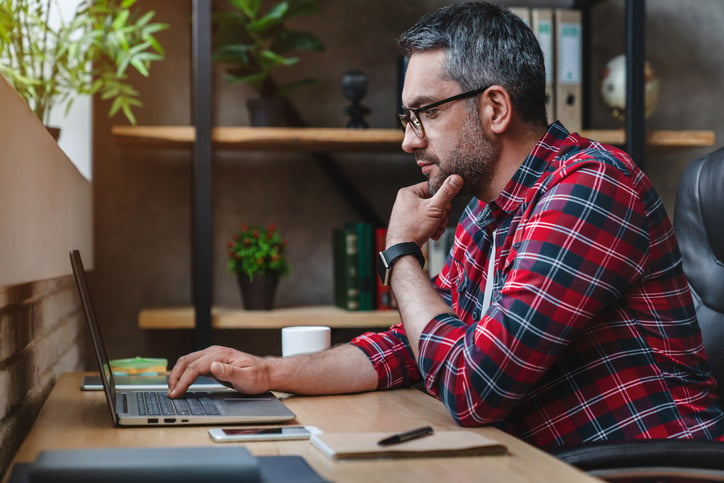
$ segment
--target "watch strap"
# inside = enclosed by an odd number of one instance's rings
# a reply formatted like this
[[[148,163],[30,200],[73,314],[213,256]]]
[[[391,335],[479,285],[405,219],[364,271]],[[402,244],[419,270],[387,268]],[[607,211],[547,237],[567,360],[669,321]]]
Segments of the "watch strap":
[[[385,257],[390,268],[398,258],[407,255],[413,255],[419,262],[421,266],[424,266],[425,260],[420,247],[414,242],[404,242],[393,245],[384,251]]]
[[[379,274],[383,284],[388,285],[392,267],[399,258],[404,256],[411,255],[417,259],[421,267],[424,267],[425,260],[420,248],[415,242],[404,242],[393,245],[380,253],[379,254],[381,265],[379,268]]]

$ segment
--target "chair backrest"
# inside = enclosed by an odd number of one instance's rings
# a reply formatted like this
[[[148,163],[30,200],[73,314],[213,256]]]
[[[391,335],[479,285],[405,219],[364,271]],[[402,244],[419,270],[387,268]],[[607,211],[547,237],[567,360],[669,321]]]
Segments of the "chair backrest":
[[[724,147],[693,161],[685,170],[678,186],[674,217],[674,226],[683,259],[683,267],[691,288],[705,348],[712,371],[719,385],[719,393],[724,395]]]

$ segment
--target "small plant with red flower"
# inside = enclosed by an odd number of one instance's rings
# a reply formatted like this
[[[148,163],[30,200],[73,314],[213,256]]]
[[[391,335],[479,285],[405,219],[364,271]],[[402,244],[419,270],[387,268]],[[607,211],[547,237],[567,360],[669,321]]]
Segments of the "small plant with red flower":
[[[275,273],[281,275],[288,273],[290,268],[285,252],[286,243],[281,236],[276,226],[272,224],[265,228],[261,226],[242,224],[238,233],[227,244],[229,258],[228,267],[231,272],[238,274],[244,274],[252,281],[255,274],[264,274]]]

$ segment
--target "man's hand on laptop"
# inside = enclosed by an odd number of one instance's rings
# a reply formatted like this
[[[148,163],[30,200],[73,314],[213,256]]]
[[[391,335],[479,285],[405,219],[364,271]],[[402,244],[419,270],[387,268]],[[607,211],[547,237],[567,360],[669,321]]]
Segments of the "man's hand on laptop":
[[[269,390],[270,386],[268,366],[265,359],[226,347],[218,346],[212,346],[203,350],[191,353],[179,358],[169,376],[168,383],[169,389],[168,393],[169,397],[181,397],[198,376],[210,375],[222,383],[230,386],[240,392],[248,394],[259,394]]]

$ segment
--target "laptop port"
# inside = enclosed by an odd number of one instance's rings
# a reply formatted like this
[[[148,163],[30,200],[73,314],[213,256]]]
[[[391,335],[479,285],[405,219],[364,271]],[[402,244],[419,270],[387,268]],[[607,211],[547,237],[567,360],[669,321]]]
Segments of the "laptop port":
[[[148,421],[149,424],[157,424],[158,422],[158,418],[149,418]]]
[[[174,418],[165,418],[164,421],[164,423],[171,424],[176,422],[176,419]]]

